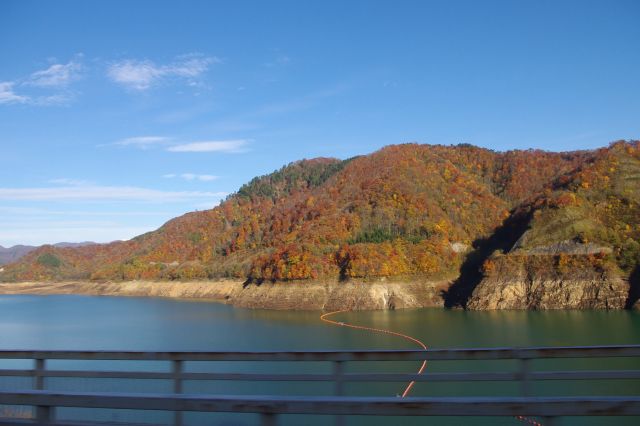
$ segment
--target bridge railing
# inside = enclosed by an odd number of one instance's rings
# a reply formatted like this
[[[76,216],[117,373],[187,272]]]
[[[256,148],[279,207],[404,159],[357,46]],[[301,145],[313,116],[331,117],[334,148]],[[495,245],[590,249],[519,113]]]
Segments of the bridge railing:
[[[56,407],[97,408],[174,411],[174,424],[183,425],[182,411],[259,413],[265,425],[275,424],[278,414],[380,415],[391,416],[538,416],[547,418],[546,425],[556,416],[582,416],[586,415],[619,416],[640,415],[640,390],[632,396],[544,397],[531,395],[531,385],[538,381],[609,380],[619,381],[640,380],[640,345],[617,346],[450,349],[369,351],[247,352],[147,352],[125,351],[54,351],[0,350],[0,359],[32,360],[32,368],[0,369],[0,381],[12,377],[32,378],[32,389],[0,391],[0,405],[36,406],[34,417],[22,419],[0,418],[0,424],[64,424],[56,421]],[[517,397],[416,397],[402,398],[345,396],[345,384],[351,382],[519,382],[521,394]],[[334,382],[333,396],[302,396],[207,395],[183,393],[184,381],[226,381],[250,382]],[[426,372],[422,375],[390,373],[348,373],[344,363],[370,361],[425,361],[467,361],[516,360],[518,367],[515,371],[451,372]],[[46,378],[169,380],[172,384],[172,393],[80,392],[65,392],[46,389]],[[331,373],[267,373],[193,372],[185,370],[185,364],[200,361],[296,362],[301,361],[329,362],[333,365]],[[60,369],[48,369],[48,363],[55,360],[107,361],[163,361],[171,363],[171,371],[131,371]],[[597,358],[633,358],[632,369],[533,370],[532,360],[563,358],[572,359]],[[342,417],[336,417],[336,423],[342,423]],[[597,363],[605,368],[609,362]]]

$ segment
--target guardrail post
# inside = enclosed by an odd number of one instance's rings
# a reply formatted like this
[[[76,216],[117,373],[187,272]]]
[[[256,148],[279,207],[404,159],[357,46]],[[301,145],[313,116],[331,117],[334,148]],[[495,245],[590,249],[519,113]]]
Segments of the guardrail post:
[[[34,378],[34,388],[37,390],[44,390],[44,378],[43,373],[46,367],[45,364],[45,359],[35,359]]]
[[[261,426],[276,426],[277,424],[277,417],[275,413],[261,413],[260,418],[261,416]]]
[[[333,361],[333,373],[335,377],[334,388],[334,396],[344,396],[344,384],[343,380],[344,368],[344,361]]]
[[[36,418],[37,424],[44,425],[49,424],[53,422],[53,407],[45,406],[36,406]]]
[[[44,376],[43,374],[46,368],[45,359],[38,358],[35,359],[34,378],[34,386],[36,390],[44,390]],[[54,408],[47,406],[36,406],[36,419],[38,424],[48,424],[52,422],[53,418]]]
[[[344,361],[333,361],[333,373],[335,377],[334,388],[334,396],[344,396]],[[334,422],[335,426],[344,426],[344,416],[336,415],[334,418]]]
[[[183,361],[178,359],[172,361],[173,389],[174,393],[178,394],[182,393],[182,383]],[[183,422],[182,413],[181,411],[174,411],[174,426],[182,426]]]
[[[520,376],[521,392],[522,396],[530,396],[531,392],[530,364],[531,360],[528,358],[520,358]]]

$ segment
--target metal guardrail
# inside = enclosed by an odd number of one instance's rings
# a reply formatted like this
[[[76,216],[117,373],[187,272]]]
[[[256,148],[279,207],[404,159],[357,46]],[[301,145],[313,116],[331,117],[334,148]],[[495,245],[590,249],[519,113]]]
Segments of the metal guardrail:
[[[619,416],[640,415],[640,396],[576,397],[535,397],[530,395],[531,384],[536,381],[565,380],[640,380],[640,361],[637,369],[605,370],[531,371],[531,361],[539,359],[640,357],[640,345],[587,347],[556,347],[374,351],[256,352],[184,352],[52,351],[1,350],[0,359],[33,360],[33,369],[0,369],[0,377],[32,377],[34,390],[0,391],[0,405],[27,405],[36,407],[35,419],[0,419],[0,424],[55,424],[56,407],[99,408],[175,411],[174,424],[182,425],[182,411],[259,413],[265,425],[274,425],[278,414],[378,415],[393,416],[540,416],[550,419],[557,416]],[[344,384],[348,382],[412,382],[520,382],[521,397],[443,397],[431,398],[416,397],[404,398],[344,396]],[[334,396],[311,397],[289,396],[228,396],[183,394],[183,382],[206,381],[334,382]],[[426,372],[422,375],[389,373],[345,373],[344,363],[364,361],[424,361],[500,360],[518,359],[519,370],[511,372]],[[54,391],[45,389],[45,378],[70,378],[161,379],[173,381],[173,394],[71,392]],[[334,364],[332,374],[282,374],[186,372],[184,363],[199,361],[247,361],[264,362],[325,361]],[[94,360],[169,361],[172,367],[170,372],[134,371],[99,371],[47,369],[47,360]]]

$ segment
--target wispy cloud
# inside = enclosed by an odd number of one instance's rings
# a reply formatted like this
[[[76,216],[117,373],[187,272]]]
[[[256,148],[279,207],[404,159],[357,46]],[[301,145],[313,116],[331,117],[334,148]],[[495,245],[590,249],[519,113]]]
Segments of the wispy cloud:
[[[236,153],[246,152],[248,149],[247,147],[248,141],[244,139],[240,139],[236,140],[210,141],[197,142],[175,145],[167,148],[167,151],[174,152],[213,152]]]
[[[220,60],[214,57],[207,57],[199,55],[189,55],[178,58],[171,63],[164,65],[160,65],[148,60],[143,60],[129,59],[117,62],[110,65],[107,71],[107,76],[113,81],[129,89],[137,91],[144,91],[164,81],[175,79],[185,79],[188,84],[197,84],[195,80],[208,70],[211,64],[220,62]]]
[[[170,137],[160,136],[140,136],[122,139],[112,143],[99,145],[99,147],[112,145],[127,146],[134,147],[140,149],[150,149],[156,147],[164,147],[166,151],[173,152],[210,152],[233,153],[240,153],[247,152],[249,140],[245,139],[204,141],[192,142],[182,142]],[[198,175],[187,173],[182,175],[173,174],[171,177],[180,176],[188,180],[187,176],[191,176],[192,180],[198,178],[195,176],[210,176],[208,175]],[[169,177],[168,174],[163,177]]]
[[[316,105],[321,101],[327,99],[340,95],[348,88],[342,84],[337,86],[309,93],[300,97],[278,102],[274,102],[263,106],[254,112],[254,116],[264,116],[279,115],[302,110],[310,108]]]
[[[156,202],[177,202],[194,201],[206,199],[220,199],[229,194],[224,192],[189,191],[167,191],[129,186],[70,185],[72,186],[65,186],[30,188],[0,188],[0,200],[7,201],[68,201],[72,200],[93,201],[133,201]]]
[[[225,117],[210,123],[207,128],[209,131],[222,132],[244,132],[260,128],[265,120],[274,117],[281,116],[313,108],[328,99],[334,98],[341,95],[350,89],[350,86],[346,84],[339,84],[334,86],[308,93],[302,96],[264,104],[254,109],[246,110],[239,114]]]
[[[66,63],[53,63],[44,69],[38,70],[19,78],[0,82],[0,105],[19,104],[38,106],[56,106],[67,105],[78,95],[69,88],[75,80],[79,80],[85,73],[85,66],[82,62],[83,54],[76,54],[74,58]],[[212,64],[221,62],[218,58],[197,54],[181,55],[168,64],[158,64],[149,60],[128,59],[109,64],[107,71],[107,77],[114,82],[134,91],[144,91],[162,83],[180,80],[193,87],[202,87],[201,77],[206,73]]]
[[[162,76],[163,72],[155,64],[150,61],[142,61],[127,60],[111,65],[108,71],[108,75],[113,81],[131,89],[140,90],[145,90],[149,88]]]
[[[68,105],[73,99],[75,95],[69,88],[70,83],[80,78],[83,65],[77,60],[72,60],[65,64],[58,63],[50,65],[48,68],[34,72],[28,76],[11,81],[0,82],[0,104],[22,104],[38,106],[53,106]],[[48,94],[41,90],[49,90]],[[78,59],[83,55],[77,55]],[[17,93],[18,90],[23,93]],[[54,90],[53,94],[50,90]]]
[[[171,139],[167,137],[159,136],[141,136],[137,137],[132,137],[123,139],[118,141],[114,143],[114,145],[129,146],[135,146],[144,149],[148,148],[155,145],[164,144],[168,143]]]
[[[264,63],[264,66],[268,68],[272,68],[278,66],[282,66],[287,65],[291,62],[291,58],[284,54],[281,53],[277,54],[275,58],[271,61]]]
[[[189,181],[195,181],[193,180],[204,181],[212,181],[218,179],[218,176],[206,174],[200,174],[188,173],[176,174],[172,173],[163,175],[164,178],[171,179],[178,178]]]
[[[89,185],[92,183],[91,182],[84,180],[65,178],[59,178],[55,179],[52,179],[47,182],[50,183],[62,185],[67,185],[78,186]]]
[[[39,96],[30,98],[29,104],[37,106],[67,106],[75,99],[75,94],[67,91],[67,92],[46,96]]]
[[[73,81],[79,79],[83,68],[82,64],[73,60],[65,64],[54,64],[47,68],[47,69],[34,72],[24,84],[41,87],[66,87]]]
[[[14,91],[15,82],[6,81],[4,82],[0,82],[0,104],[25,103],[29,102],[29,97],[16,94]]]

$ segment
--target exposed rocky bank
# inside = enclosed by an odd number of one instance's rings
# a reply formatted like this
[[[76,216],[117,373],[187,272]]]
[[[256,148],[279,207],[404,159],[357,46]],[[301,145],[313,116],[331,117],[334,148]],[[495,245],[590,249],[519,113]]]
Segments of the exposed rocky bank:
[[[567,266],[557,266],[558,258],[550,255],[527,256],[521,257],[507,255],[492,259],[491,269],[475,289],[467,305],[467,309],[478,310],[511,309],[531,309],[535,310],[556,309],[624,309],[629,295],[629,283],[621,278],[619,274],[603,265],[593,265],[586,261],[586,256],[573,256]]]
[[[505,278],[484,280],[475,290],[466,308],[474,310],[523,309],[543,310],[552,309],[624,309],[629,287],[627,283],[618,278],[610,279],[572,280],[556,279],[552,280],[524,278],[520,279]]]
[[[286,310],[338,310],[342,309],[367,310],[413,308],[443,306],[441,291],[448,287],[449,282],[417,282],[337,283],[296,282],[251,284],[246,285],[241,281],[224,280],[219,281],[163,282],[155,281],[99,282],[46,282],[0,283],[0,294],[37,294],[41,295],[62,294],[74,294],[116,296],[140,296],[186,298],[198,298],[218,301],[240,307]]]

